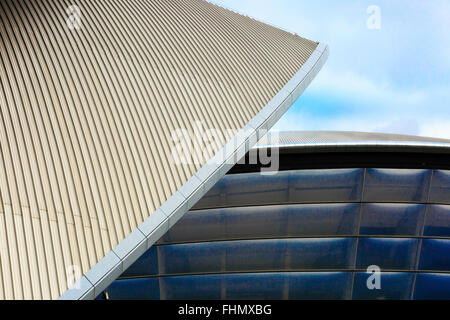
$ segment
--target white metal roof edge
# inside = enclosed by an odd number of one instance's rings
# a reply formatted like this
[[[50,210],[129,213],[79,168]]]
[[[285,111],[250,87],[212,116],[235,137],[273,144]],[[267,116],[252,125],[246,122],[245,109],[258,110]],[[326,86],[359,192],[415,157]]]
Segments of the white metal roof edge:
[[[394,149],[398,152],[415,150],[422,152],[427,152],[447,150],[450,154],[450,143],[441,142],[415,141],[387,141],[380,140],[376,141],[354,141],[332,142],[318,142],[296,143],[286,143],[268,144],[258,145],[254,147],[255,149],[276,148],[288,150],[287,149],[309,150],[313,150],[344,151],[356,149],[372,150],[389,149]]]

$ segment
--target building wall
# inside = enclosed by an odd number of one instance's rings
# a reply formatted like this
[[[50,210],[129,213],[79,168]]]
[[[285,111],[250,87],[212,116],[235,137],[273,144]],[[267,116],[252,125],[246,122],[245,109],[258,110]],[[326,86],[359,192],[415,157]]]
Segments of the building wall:
[[[307,170],[285,171],[269,176],[252,173],[227,175],[176,225],[154,246],[107,289],[109,299],[239,299],[243,298],[280,299],[450,299],[450,171],[405,169],[356,169]],[[381,267],[381,290],[369,290],[365,283],[371,274],[365,273],[371,264]]]

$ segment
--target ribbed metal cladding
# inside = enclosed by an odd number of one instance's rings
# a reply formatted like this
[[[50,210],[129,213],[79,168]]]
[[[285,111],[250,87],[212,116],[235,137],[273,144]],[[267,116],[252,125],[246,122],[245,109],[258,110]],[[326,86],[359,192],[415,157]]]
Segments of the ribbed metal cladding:
[[[79,266],[82,273],[88,271],[186,182],[217,151],[225,145],[226,139],[214,145],[212,150],[196,164],[176,165],[170,157],[175,144],[171,134],[180,127],[194,132],[196,123],[202,123],[205,128],[240,129],[273,98],[304,64],[317,47],[316,43],[200,0],[57,1],[19,0],[0,0],[0,42],[1,59],[0,105],[0,299],[55,299],[67,289],[67,279],[70,266]],[[80,8],[80,28],[70,29],[67,21],[73,13],[66,10],[74,4]]]

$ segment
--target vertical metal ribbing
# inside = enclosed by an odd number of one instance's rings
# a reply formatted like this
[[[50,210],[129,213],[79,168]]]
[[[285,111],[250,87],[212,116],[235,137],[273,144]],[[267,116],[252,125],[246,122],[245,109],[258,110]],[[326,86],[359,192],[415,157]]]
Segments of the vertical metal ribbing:
[[[30,0],[26,1],[5,0],[0,2],[0,107],[0,298],[19,299],[55,299],[67,289],[68,267],[75,266],[84,274],[99,261],[178,190],[208,159],[200,163],[176,165],[172,162],[173,131],[181,127],[193,132],[196,121],[201,121],[206,128],[225,129],[240,129],[259,113],[299,70],[317,47],[317,43],[299,37],[200,0],[63,1]],[[76,4],[81,10],[81,29],[69,30],[67,7]],[[211,158],[232,137],[228,134],[209,151],[206,158]]]

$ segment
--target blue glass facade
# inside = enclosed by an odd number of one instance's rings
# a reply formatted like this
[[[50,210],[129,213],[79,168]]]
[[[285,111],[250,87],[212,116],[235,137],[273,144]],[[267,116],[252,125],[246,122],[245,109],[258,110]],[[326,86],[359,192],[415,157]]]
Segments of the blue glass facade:
[[[450,172],[441,170],[391,169],[360,169],[305,170],[283,171],[273,175],[251,173],[227,175],[155,245],[106,290],[110,299],[450,299]],[[371,264],[381,267],[381,290],[368,290],[366,283],[371,274],[365,271]]]

